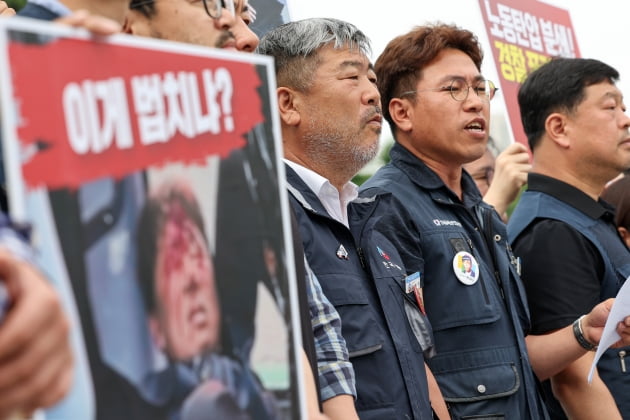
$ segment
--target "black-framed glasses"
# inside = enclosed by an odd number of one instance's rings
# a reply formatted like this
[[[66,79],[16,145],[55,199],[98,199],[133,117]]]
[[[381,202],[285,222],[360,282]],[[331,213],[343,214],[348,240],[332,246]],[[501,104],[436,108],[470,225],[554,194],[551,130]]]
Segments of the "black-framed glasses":
[[[485,79],[477,79],[471,87],[464,78],[456,77],[451,80],[447,85],[436,88],[430,88],[403,92],[400,96],[401,98],[405,96],[412,95],[417,93],[433,91],[434,92],[442,92],[449,91],[452,98],[457,101],[465,101],[468,97],[470,88],[472,88],[478,97],[489,102],[493,97],[498,89],[492,81]]]
[[[235,7],[234,0],[188,0],[192,3],[203,3],[204,8],[209,17],[213,19],[218,19],[221,17],[223,9],[225,9],[235,16]],[[145,5],[154,3],[157,0],[141,0],[143,1],[135,2],[130,4],[130,9],[135,9]]]

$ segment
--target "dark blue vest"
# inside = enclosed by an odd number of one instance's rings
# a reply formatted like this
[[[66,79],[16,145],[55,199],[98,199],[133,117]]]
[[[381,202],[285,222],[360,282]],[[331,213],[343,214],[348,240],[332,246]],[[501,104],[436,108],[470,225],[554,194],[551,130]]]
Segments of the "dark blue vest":
[[[593,219],[582,212],[556,198],[544,193],[536,191],[526,191],[522,196],[517,207],[511,217],[508,228],[508,234],[512,243],[535,219],[540,218],[552,219],[564,222],[576,229],[596,247],[604,261],[605,269],[604,277],[600,281],[600,301],[614,297],[625,280],[630,274],[630,252],[617,234],[602,219]],[[619,349],[610,349],[605,352],[598,363],[598,372],[603,381],[607,384],[624,418],[630,419],[630,372],[622,362],[626,354],[630,355],[630,346]],[[630,358],[627,366],[630,368]]]
[[[286,166],[292,208],[295,213],[308,262],[319,281],[325,294],[338,311],[342,322],[342,335],[346,341],[351,361],[355,370],[357,394],[356,407],[361,420],[432,419],[430,406],[422,351],[409,325],[403,304],[404,297],[400,289],[394,289],[394,283],[384,279],[370,276],[364,267],[351,232],[346,226],[330,217],[317,197],[293,170]]]

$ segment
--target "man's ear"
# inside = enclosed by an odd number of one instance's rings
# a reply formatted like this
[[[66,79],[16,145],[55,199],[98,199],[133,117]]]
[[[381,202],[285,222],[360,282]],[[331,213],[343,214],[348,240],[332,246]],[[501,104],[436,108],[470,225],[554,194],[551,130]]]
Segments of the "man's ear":
[[[149,36],[148,25],[149,27],[149,19],[141,13],[135,10],[128,10],[125,14],[122,32],[127,34],[143,36]]]
[[[133,31],[131,28],[131,22],[127,13],[125,16],[125,20],[123,23],[123,34],[126,34],[133,35]]]
[[[560,147],[565,148],[569,147],[570,141],[567,131],[567,118],[564,114],[555,112],[549,115],[545,121],[545,126],[546,136],[550,139]]]
[[[300,99],[294,90],[286,87],[279,87],[277,90],[277,98],[280,117],[283,123],[290,126],[295,126],[299,124],[301,120],[300,111]]]
[[[132,29],[132,17],[130,17],[130,13],[128,10],[125,14],[123,25],[122,32],[126,34],[132,34],[134,33]]]
[[[630,247],[630,231],[628,231],[625,227],[619,226],[618,229],[620,235],[626,244],[629,249]]]
[[[413,108],[408,100],[406,100],[399,98],[392,98],[388,106],[389,111],[391,118],[399,131],[406,132],[411,130],[413,125],[411,120],[411,116],[413,112]]]

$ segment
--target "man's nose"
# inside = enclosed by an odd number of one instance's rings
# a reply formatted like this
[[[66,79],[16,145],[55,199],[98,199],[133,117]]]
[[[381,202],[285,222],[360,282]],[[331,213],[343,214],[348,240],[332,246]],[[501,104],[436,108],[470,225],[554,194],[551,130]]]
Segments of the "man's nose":
[[[253,52],[256,48],[258,46],[259,40],[258,36],[252,31],[240,16],[234,16],[230,11],[223,9],[221,17],[215,21],[218,27],[233,34],[236,44],[237,51],[249,52]]]

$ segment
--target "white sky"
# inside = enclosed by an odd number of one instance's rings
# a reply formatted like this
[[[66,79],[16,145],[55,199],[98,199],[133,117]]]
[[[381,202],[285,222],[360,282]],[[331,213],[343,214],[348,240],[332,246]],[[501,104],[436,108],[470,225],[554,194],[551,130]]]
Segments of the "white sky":
[[[482,18],[478,0],[386,0],[382,1],[368,0],[286,0],[292,20],[314,17],[333,17],[351,22],[368,35],[372,41],[374,61],[391,39],[410,30],[414,26],[429,22],[438,21],[456,24],[475,33],[479,38],[484,48],[485,58],[482,71],[486,77],[498,83],[499,81]],[[601,0],[593,1],[571,0],[548,0],[544,2],[569,11],[579,48],[582,57],[598,59],[616,68],[620,73],[619,87],[625,95],[626,105],[630,107],[630,34],[628,30],[630,19],[630,0]],[[506,128],[501,126],[506,113],[502,95],[499,93],[492,102],[493,134],[502,134]],[[389,133],[384,132],[383,137],[388,137]],[[522,0],[523,2],[536,0]]]

